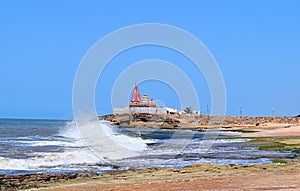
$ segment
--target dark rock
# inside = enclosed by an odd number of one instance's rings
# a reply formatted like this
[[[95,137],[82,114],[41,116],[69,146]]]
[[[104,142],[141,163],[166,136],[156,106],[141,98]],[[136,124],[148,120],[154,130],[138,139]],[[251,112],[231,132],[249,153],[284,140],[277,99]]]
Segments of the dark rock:
[[[90,177],[90,174],[86,173],[81,173],[76,176],[82,178],[86,178]]]
[[[57,182],[61,180],[73,179],[77,178],[78,174],[25,174],[23,175],[0,175],[0,186],[1,184],[0,191],[1,189],[10,190],[14,190],[17,188],[21,190],[29,188],[37,187],[40,185],[44,184]],[[83,173],[80,177],[90,177],[90,175],[88,174]]]

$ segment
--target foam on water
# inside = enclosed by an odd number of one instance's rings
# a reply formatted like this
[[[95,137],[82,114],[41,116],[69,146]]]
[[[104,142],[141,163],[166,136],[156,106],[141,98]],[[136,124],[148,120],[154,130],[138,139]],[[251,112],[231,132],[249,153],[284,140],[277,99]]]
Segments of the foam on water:
[[[97,164],[106,164],[108,160],[122,159],[127,157],[138,156],[143,151],[147,149],[147,143],[152,141],[150,140],[144,140],[140,138],[127,136],[119,133],[112,128],[107,122],[100,121],[90,121],[79,126],[75,122],[67,122],[64,127],[60,128],[56,134],[49,135],[49,137],[42,137],[31,135],[27,137],[19,138],[18,137],[10,141],[10,143],[21,148],[26,148],[30,152],[22,151],[12,151],[19,155],[22,153],[27,157],[0,157],[0,170],[4,171],[7,170],[40,171],[38,170],[53,169],[58,168],[62,170],[64,169],[68,169],[72,166],[73,170],[82,168],[83,164],[91,166]],[[48,148],[61,148],[59,149],[54,149],[55,152],[49,152]],[[105,168],[107,171],[107,166],[100,168]],[[77,165],[77,168],[73,167]]]
[[[258,151],[254,148],[248,148],[246,144],[238,144],[242,142],[249,141],[249,139],[204,139],[201,133],[193,138],[184,135],[198,132],[187,130],[180,131],[178,135],[167,139],[161,136],[165,134],[169,137],[174,134],[171,130],[160,130],[158,134],[152,129],[137,128],[135,129],[120,129],[113,127],[107,122],[94,120],[82,123],[68,122],[39,122],[31,121],[27,122],[28,126],[24,127],[22,121],[17,121],[18,126],[13,120],[11,127],[7,128],[0,125],[0,133],[2,133],[2,137],[0,137],[0,174],[37,173],[88,172],[94,172],[101,173],[105,171],[116,170],[115,167],[119,170],[132,169],[136,169],[174,167],[182,167],[187,165],[200,163],[219,164],[262,164],[272,162],[272,158],[280,157],[290,154],[265,151]],[[177,148],[183,145],[187,145],[178,155]],[[139,134],[144,138],[127,136],[127,134]],[[213,145],[208,151],[205,147],[207,145]],[[7,133],[8,128],[12,133]]]
[[[79,129],[76,127],[76,123],[73,121],[69,121],[71,122],[67,122],[64,128],[60,130],[58,135],[68,139],[78,139],[76,140],[82,139]]]
[[[70,142],[64,141],[56,141],[52,140],[54,141],[48,140],[50,141],[45,140],[43,141],[20,141],[16,142],[27,146],[68,146],[70,147],[75,146],[74,142],[68,141]],[[78,145],[77,143],[76,145]]]
[[[107,123],[103,122],[101,124],[102,127],[110,138],[117,144],[132,150],[138,151],[142,151],[147,149],[147,144],[145,143],[149,143],[153,141],[149,140],[144,140],[139,137],[130,137],[126,135],[120,134],[112,129]]]
[[[128,156],[119,150],[112,150],[118,148],[123,148],[123,150],[130,149],[134,150],[134,154],[147,148],[147,146],[141,138],[130,137],[125,135],[120,134],[113,130],[107,123],[92,121],[79,128],[75,124],[75,122],[67,122],[64,128],[60,129],[58,133],[47,138],[40,138],[36,140],[29,139],[26,137],[19,139],[12,140],[13,144],[23,147],[34,147],[33,151],[27,154],[27,158],[0,157],[0,170],[40,170],[42,169],[60,166],[62,169],[72,165],[89,164],[91,165],[99,163],[105,163],[103,159],[108,157],[108,150],[114,154],[114,157],[119,159]],[[107,134],[103,135],[96,135],[99,140],[97,140],[95,145],[91,145],[89,137],[83,137],[82,134],[87,135],[95,135],[95,131],[90,131],[93,129],[100,129]],[[41,148],[49,146],[63,148],[58,152],[47,152],[47,148],[43,149]],[[97,147],[97,150],[92,150],[91,147]],[[104,141],[108,139],[111,139],[109,143]],[[111,143],[119,146],[115,148]],[[101,137],[106,137],[107,139],[101,139]]]
[[[135,137],[131,137],[124,135],[120,134],[112,129],[107,122],[100,121],[96,120],[91,121],[77,122],[77,127],[80,132],[80,134],[84,141],[86,146],[96,155],[100,158],[104,160],[118,160],[124,158],[139,156],[143,151],[147,149],[147,144],[143,139]]]
[[[81,150],[66,151],[62,153],[40,153],[35,156],[36,157],[31,157],[27,159],[17,159],[1,158],[0,161],[0,169],[3,170],[25,170],[29,171],[38,170],[59,166],[63,169],[66,168],[71,165],[84,164],[96,164],[100,160],[88,151],[87,151],[83,149]]]

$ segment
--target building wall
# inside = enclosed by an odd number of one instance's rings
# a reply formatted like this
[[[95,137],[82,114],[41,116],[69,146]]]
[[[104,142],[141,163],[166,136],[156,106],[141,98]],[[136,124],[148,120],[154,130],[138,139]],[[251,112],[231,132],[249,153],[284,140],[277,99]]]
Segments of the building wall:
[[[130,107],[132,108],[127,107],[123,107],[121,108],[114,108],[113,113],[113,114],[118,115],[133,113],[142,113],[159,114],[167,114],[166,109],[164,108],[145,107]]]

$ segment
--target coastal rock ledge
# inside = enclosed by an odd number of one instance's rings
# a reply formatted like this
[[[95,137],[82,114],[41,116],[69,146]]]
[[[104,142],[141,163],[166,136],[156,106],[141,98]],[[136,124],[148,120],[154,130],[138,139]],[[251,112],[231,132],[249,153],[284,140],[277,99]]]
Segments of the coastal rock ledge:
[[[296,126],[300,125],[300,116],[290,117],[268,117],[236,116],[213,116],[194,114],[169,114],[165,115],[161,114],[137,113],[129,114],[118,115],[114,114],[102,116],[99,116],[99,119],[105,120],[109,121],[118,126],[127,127],[141,127],[164,128],[197,128],[201,129],[218,127],[217,128],[223,127],[226,128],[241,128],[239,127],[248,128],[260,128],[264,129],[280,127],[286,127]]]
[[[84,173],[81,173],[77,174],[34,174],[14,175],[0,175],[0,190],[14,190],[21,189],[21,190],[35,187],[39,187],[45,184],[53,183],[58,182],[64,180],[69,180],[79,178],[88,178],[94,176],[91,174]]]

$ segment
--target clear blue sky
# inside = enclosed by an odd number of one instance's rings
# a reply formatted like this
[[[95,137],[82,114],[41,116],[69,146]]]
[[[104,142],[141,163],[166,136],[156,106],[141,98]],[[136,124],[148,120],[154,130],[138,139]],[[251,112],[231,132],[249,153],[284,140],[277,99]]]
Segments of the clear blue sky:
[[[299,86],[300,76],[300,1],[281,1],[277,0],[271,1],[230,1],[183,1],[179,4],[174,1],[74,1],[47,0],[41,1],[21,1],[8,0],[0,2],[0,90],[0,117],[33,118],[51,118],[72,119],[72,92],[73,80],[78,66],[83,56],[93,44],[105,35],[119,28],[134,24],[145,23],[162,23],[177,26],[193,34],[203,42],[215,57],[223,74],[227,92],[227,115],[238,115],[240,106],[244,107],[244,115],[270,115],[274,106],[276,115],[287,115],[292,116],[300,113],[300,90]],[[111,112],[110,99],[110,92],[115,79],[126,65],[141,59],[152,58],[174,60],[178,61],[177,67],[186,60],[182,57],[154,47],[146,47],[127,52],[116,58],[114,62],[123,62],[122,67],[116,67],[111,62],[111,69],[107,68],[104,74],[106,84],[97,86],[96,99],[97,110],[102,114]],[[146,82],[141,85],[141,91],[146,92],[152,97],[163,101],[168,105],[178,106],[178,100],[173,90],[164,84],[160,84],[156,82]],[[193,69],[186,68],[182,67],[194,81],[198,80],[202,86],[197,87],[200,98],[201,109],[206,110],[206,105],[210,105],[210,96],[205,81],[201,75],[193,74]]]

